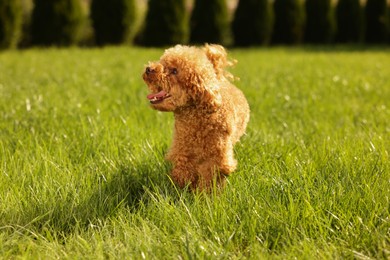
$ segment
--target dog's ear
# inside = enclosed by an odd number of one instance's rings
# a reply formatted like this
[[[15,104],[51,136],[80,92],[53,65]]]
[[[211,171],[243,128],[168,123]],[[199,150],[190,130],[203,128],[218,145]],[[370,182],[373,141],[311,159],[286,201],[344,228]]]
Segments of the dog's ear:
[[[203,93],[201,94],[200,105],[205,110],[210,113],[214,112],[219,108],[222,103],[222,98],[219,92],[219,87],[209,86],[205,86]]]
[[[226,67],[233,66],[236,62],[236,60],[230,61],[227,57],[227,53],[224,47],[220,45],[214,44],[205,44],[204,48],[203,46],[203,51],[204,51],[207,57],[212,64],[213,66],[218,79],[220,79],[224,77],[230,80],[234,80],[234,76],[225,70]]]
[[[221,96],[219,92],[219,85],[215,82],[206,82],[203,77],[197,74],[191,74],[191,77],[187,78],[186,81],[188,93],[192,100],[199,108],[208,112],[215,112],[221,104],[222,100]]]

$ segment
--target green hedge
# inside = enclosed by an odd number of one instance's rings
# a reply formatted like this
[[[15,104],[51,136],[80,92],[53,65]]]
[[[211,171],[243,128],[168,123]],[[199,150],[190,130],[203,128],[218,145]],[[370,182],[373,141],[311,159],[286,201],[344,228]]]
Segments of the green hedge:
[[[305,0],[305,7],[306,19],[304,37],[306,43],[322,44],[331,42],[333,36],[335,23],[334,24],[332,5],[332,0]]]
[[[354,43],[361,42],[363,34],[363,23],[362,8],[360,4],[360,0],[339,0],[336,9],[336,18],[337,28],[336,41],[340,43]]]
[[[272,6],[269,0],[239,0],[237,8],[235,11],[234,18],[232,25],[232,29],[234,38],[235,45],[240,46],[244,46],[263,45],[269,43],[271,38],[273,23],[273,11]]]
[[[141,43],[147,46],[162,46],[187,43],[188,39],[188,17],[185,6],[186,0],[149,0],[148,5],[148,10],[146,16],[145,26],[142,37]]]
[[[81,30],[85,20],[85,16],[82,9],[81,2],[78,0],[34,0],[35,5],[33,10],[31,27],[32,43],[36,45],[56,45],[65,46],[77,44],[81,37]]]
[[[200,43],[198,44],[209,43],[228,44],[230,39],[230,31],[229,18],[228,13],[227,4],[225,0],[195,0],[190,22],[191,30],[191,36],[190,38],[192,43]]]
[[[14,48],[16,47],[20,39],[22,27],[22,6],[20,0],[0,0],[0,49]]]
[[[303,33],[304,13],[304,9],[302,5],[300,0],[275,0],[274,4],[275,22],[273,31],[272,42],[275,44],[296,44],[302,42]]]
[[[91,9],[91,16],[95,37],[96,45],[117,44],[122,44],[131,43],[133,39],[135,31],[136,13],[136,7],[135,0],[92,0]]]
[[[365,8],[365,20],[366,26],[365,41],[368,43],[384,43],[387,41],[389,26],[387,4],[386,0],[367,0]]]

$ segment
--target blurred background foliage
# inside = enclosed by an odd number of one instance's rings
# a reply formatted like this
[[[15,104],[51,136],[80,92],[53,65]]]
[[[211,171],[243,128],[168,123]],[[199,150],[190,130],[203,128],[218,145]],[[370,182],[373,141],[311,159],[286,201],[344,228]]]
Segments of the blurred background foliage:
[[[177,44],[182,43],[187,43],[189,31],[188,24],[188,18],[186,4],[186,0],[148,0],[148,9],[145,20],[144,28],[141,32],[141,35],[139,40],[140,44],[148,46],[160,46]]]
[[[93,46],[116,45],[166,46],[176,44],[192,44],[217,43],[225,45],[242,47],[272,45],[321,44],[390,44],[390,0],[163,0],[49,0],[0,0],[0,49],[24,48],[34,46]]]

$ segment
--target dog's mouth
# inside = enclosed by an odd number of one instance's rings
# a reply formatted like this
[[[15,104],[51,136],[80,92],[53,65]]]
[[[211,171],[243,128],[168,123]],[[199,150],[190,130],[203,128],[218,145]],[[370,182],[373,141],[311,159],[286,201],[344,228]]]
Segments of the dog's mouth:
[[[156,93],[152,93],[148,95],[147,96],[147,97],[151,104],[157,104],[163,102],[165,99],[170,97],[171,95],[163,90],[159,91],[161,92]]]

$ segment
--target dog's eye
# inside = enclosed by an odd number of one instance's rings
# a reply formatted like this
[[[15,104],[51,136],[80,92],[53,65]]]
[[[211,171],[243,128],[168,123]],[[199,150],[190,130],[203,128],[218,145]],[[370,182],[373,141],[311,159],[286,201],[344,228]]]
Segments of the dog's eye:
[[[173,68],[170,70],[171,74],[175,75],[178,74],[178,70],[175,68]]]

